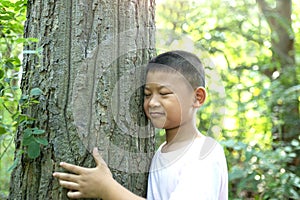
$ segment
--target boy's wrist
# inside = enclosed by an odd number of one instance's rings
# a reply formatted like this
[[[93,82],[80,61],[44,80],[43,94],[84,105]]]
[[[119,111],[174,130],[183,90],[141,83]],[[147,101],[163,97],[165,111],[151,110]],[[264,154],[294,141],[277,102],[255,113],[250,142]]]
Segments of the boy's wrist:
[[[114,179],[112,178],[114,177],[105,177],[104,180],[100,181],[102,182],[102,185],[99,187],[102,189],[98,190],[98,197],[100,197],[104,199],[109,199],[111,195],[111,193],[115,191],[117,189],[116,186],[120,184]]]

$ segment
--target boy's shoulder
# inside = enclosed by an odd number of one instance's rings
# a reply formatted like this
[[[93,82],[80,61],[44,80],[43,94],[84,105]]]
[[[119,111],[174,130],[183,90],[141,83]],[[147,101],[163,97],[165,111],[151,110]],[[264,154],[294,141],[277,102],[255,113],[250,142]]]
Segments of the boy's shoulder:
[[[199,156],[199,160],[203,160],[208,157],[212,156],[212,154],[224,154],[222,146],[214,139],[213,138],[208,136],[204,136],[203,141],[204,139],[202,146],[200,150]]]

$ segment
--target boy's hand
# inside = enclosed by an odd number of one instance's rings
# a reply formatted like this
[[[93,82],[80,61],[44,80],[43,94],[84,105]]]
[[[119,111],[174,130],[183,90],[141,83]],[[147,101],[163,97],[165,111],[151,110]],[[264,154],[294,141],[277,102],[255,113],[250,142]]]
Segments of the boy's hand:
[[[69,171],[75,173],[73,174],[58,172],[54,172],[53,176],[59,179],[59,182],[61,186],[70,190],[67,194],[69,198],[101,198],[106,189],[105,188],[112,184],[113,180],[112,175],[104,160],[101,157],[96,147],[93,151],[93,156],[97,166],[94,168],[86,168],[66,163],[62,162],[60,166]]]

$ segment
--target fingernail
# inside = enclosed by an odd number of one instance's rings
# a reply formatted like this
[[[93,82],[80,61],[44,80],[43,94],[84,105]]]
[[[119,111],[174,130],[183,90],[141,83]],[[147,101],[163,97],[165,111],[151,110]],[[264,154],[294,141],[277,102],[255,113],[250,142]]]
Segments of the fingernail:
[[[60,162],[60,166],[62,166],[64,163],[65,162]]]
[[[94,147],[93,152],[96,153],[98,152],[98,148],[96,147]]]

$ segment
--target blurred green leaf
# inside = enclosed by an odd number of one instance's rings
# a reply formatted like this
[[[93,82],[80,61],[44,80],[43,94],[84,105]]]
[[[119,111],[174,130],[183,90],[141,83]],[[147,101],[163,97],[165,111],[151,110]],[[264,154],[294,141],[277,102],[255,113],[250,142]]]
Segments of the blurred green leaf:
[[[32,90],[31,88],[30,95],[31,97],[36,96],[38,96],[44,93],[42,91],[40,88],[33,88]]]
[[[10,69],[14,69],[14,65],[10,62],[8,60],[5,64],[5,68],[6,67]]]
[[[239,179],[243,178],[247,176],[247,172],[243,169],[238,167],[239,166],[235,166],[233,167],[232,167],[229,178],[229,181],[236,180],[234,179]]]
[[[32,128],[32,133],[36,135],[44,134],[45,132],[45,130],[40,129],[36,128]]]
[[[0,69],[0,79],[2,79],[3,78],[5,73],[4,74],[4,70]]]
[[[40,155],[40,146],[34,139],[29,145],[28,143],[27,150],[27,151],[29,158],[35,159],[36,158]]]
[[[44,145],[48,145],[48,143],[47,139],[43,138],[38,138],[36,137],[34,138],[37,143]]]
[[[24,133],[23,140],[22,141],[24,146],[26,146],[30,145],[30,144],[34,139],[34,137],[30,134],[25,135]]]
[[[22,95],[19,101],[20,104],[22,104],[27,101],[28,101],[29,96],[27,95]]]
[[[5,134],[7,132],[5,128],[4,127],[0,125],[0,135]]]

